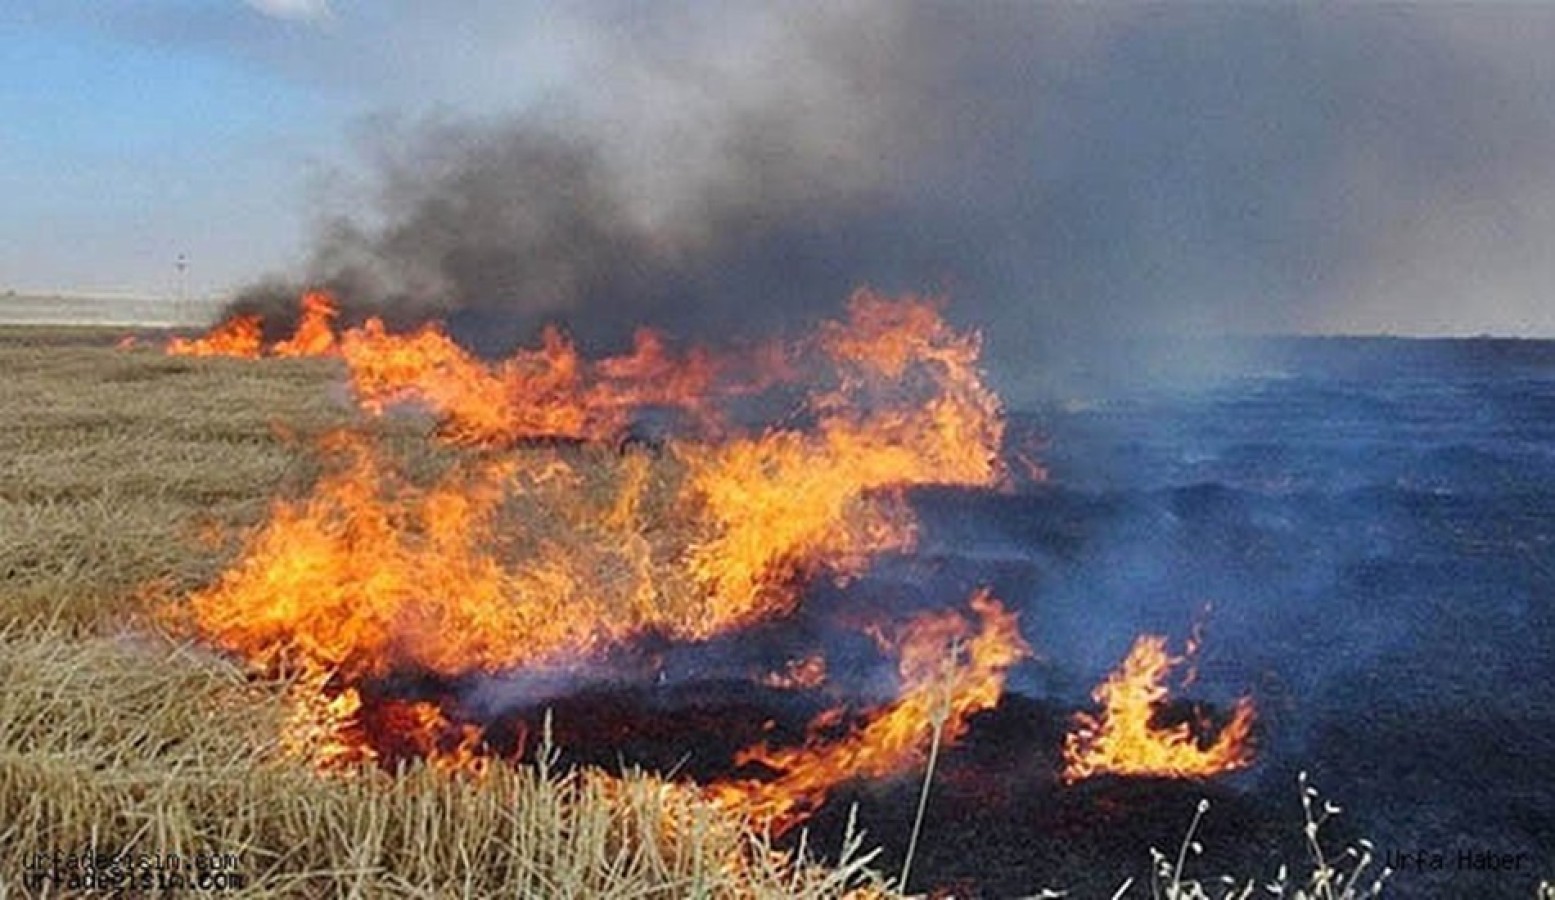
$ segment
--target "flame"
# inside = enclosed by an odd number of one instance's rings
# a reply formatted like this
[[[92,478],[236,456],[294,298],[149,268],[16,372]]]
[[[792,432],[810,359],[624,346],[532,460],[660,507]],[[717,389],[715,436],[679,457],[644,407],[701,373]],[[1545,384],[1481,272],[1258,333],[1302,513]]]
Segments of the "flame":
[[[288,691],[289,713],[281,727],[279,742],[283,755],[308,762],[321,771],[340,772],[351,771],[363,764],[377,761],[378,753],[361,738],[356,725],[361,706],[361,697],[356,689],[348,688],[337,693],[330,691],[328,673],[314,672],[298,679]]]
[[[479,443],[501,434],[524,406],[519,397],[509,395],[501,377],[464,350],[436,326],[426,326],[409,335],[391,335],[377,318],[368,320],[361,328],[348,330],[340,344],[360,405],[370,413],[380,414],[393,403],[419,399],[449,417],[455,426],[447,433],[468,443]],[[561,434],[576,430],[576,417],[569,414],[567,423],[543,423],[540,428],[557,428]]]
[[[857,779],[874,779],[904,774],[925,762],[939,722],[939,739],[948,746],[965,734],[972,714],[995,707],[1001,697],[1006,670],[1031,652],[1019,632],[1015,615],[982,589],[969,600],[977,625],[957,610],[926,613],[910,621],[901,634],[899,667],[901,693],[895,702],[866,715],[863,725],[832,741],[822,736],[835,724],[837,712],[824,714],[810,725],[811,739],[800,747],[781,749],[754,747],[739,755],[740,764],[757,763],[777,773],[771,780],[748,779],[714,784],[707,789],[715,801],[767,822],[778,832],[788,830],[812,813],[838,785]]]
[[[822,562],[841,575],[858,571],[871,555],[912,545],[916,524],[901,502],[860,502],[880,492],[918,484],[992,485],[1002,477],[997,454],[1004,429],[999,404],[975,367],[978,339],[952,332],[929,303],[916,300],[896,303],[864,290],[850,300],[848,322],[823,325],[820,343],[839,371],[841,387],[812,397],[811,406],[820,418],[815,433],[784,429],[720,444],[679,447],[681,458],[691,467],[690,486],[719,526],[716,535],[689,548],[687,562],[693,577],[709,592],[721,596],[736,619],[746,620],[775,603],[783,607],[795,600],[791,593],[774,597],[772,588],[813,573]]]
[[[356,393],[365,409],[378,414],[395,403],[422,402],[444,418],[444,435],[461,444],[502,445],[539,437],[615,443],[625,436],[638,409],[659,407],[678,411],[700,435],[718,435],[724,427],[717,399],[754,393],[791,376],[782,350],[766,346],[743,359],[721,358],[702,348],[676,355],[659,332],[639,328],[630,353],[593,362],[584,359],[572,342],[558,329],[546,328],[538,348],[520,350],[496,364],[487,364],[465,351],[435,324],[406,335],[390,334],[379,320],[370,320],[342,336],[342,347]]]
[[[299,322],[291,338],[265,348],[263,336],[263,321],[260,316],[249,314],[236,315],[216,325],[202,337],[194,339],[173,338],[165,347],[167,355],[195,356],[217,356],[256,359],[268,354],[279,357],[334,356],[336,352],[337,338],[333,324],[339,312],[333,296],[326,291],[309,291],[301,297]]]
[[[574,345],[558,329],[546,328],[540,348],[520,351],[496,366],[486,364],[455,343],[440,327],[431,324],[409,335],[390,334],[376,318],[344,334],[341,347],[360,404],[375,415],[398,402],[421,401],[444,418],[443,436],[461,444],[496,445],[534,437],[563,437],[581,440],[609,440],[626,426],[626,408],[603,403],[583,382],[583,363]]]
[[[391,765],[416,758],[443,772],[478,776],[486,772],[490,760],[481,752],[482,730],[474,724],[450,721],[435,702],[391,700],[365,704],[357,687],[336,688],[333,673],[312,673],[294,682],[288,693],[291,713],[282,724],[279,743],[284,755],[307,762],[323,773],[348,774],[359,772],[365,764]]]
[[[1250,738],[1256,711],[1250,698],[1240,698],[1233,707],[1231,718],[1209,742],[1203,722],[1199,736],[1188,722],[1166,727],[1157,726],[1154,720],[1169,696],[1168,680],[1174,670],[1188,660],[1170,655],[1165,637],[1145,635],[1138,638],[1123,663],[1091,694],[1102,710],[1096,715],[1081,713],[1075,717],[1075,728],[1065,738],[1063,779],[1069,783],[1104,774],[1185,778],[1207,777],[1247,767],[1254,761]]]
[[[453,676],[535,663],[563,650],[581,652],[645,628],[653,610],[638,608],[644,596],[633,581],[620,541],[584,526],[569,535],[560,502],[580,500],[570,468],[556,457],[479,462],[424,488],[410,482],[382,459],[376,447],[357,436],[341,434],[328,441],[335,467],[306,499],[277,501],[265,526],[252,536],[237,564],[189,601],[200,632],[214,643],[272,669],[293,666],[338,672],[350,679],[379,676],[401,668]],[[503,544],[522,543],[525,535],[499,530],[499,524],[515,524],[499,515],[516,496],[539,501],[559,525],[550,541],[539,541],[512,562],[502,555]],[[602,509],[583,503],[572,515],[603,519]],[[611,580],[600,574],[624,569],[627,576]]]
[[[339,313],[332,295],[323,291],[313,291],[304,294],[301,300],[302,313],[293,336],[289,339],[278,343],[271,348],[272,355],[283,357],[327,356],[335,354],[336,338],[332,323]]]
[[[669,522],[642,521],[649,467],[639,454],[598,453],[588,461],[605,483],[585,484],[556,452],[533,448],[455,468],[429,488],[401,478],[365,438],[338,435],[325,448],[339,463],[307,499],[279,501],[236,565],[191,601],[202,634],[224,648],[260,660],[282,651],[351,677],[380,675],[399,666],[452,675],[532,664],[562,651],[586,652],[653,629],[674,637],[700,638],[792,611],[801,574],[857,571],[871,554],[909,543],[914,525],[904,502],[871,499],[871,492],[925,482],[984,484],[997,477],[998,409],[970,366],[976,345],[951,333],[928,307],[909,303],[904,316],[879,297],[861,296],[853,309],[864,338],[846,345],[847,381],[906,376],[910,364],[925,363],[929,401],[852,413],[837,392],[816,402],[827,410],[817,435],[786,429],[724,443],[675,443],[683,478],[662,512]],[[560,433],[592,433],[604,423],[573,389],[581,367],[574,349],[552,332],[541,350],[509,359],[495,375],[434,328],[395,338],[371,323],[346,333],[339,346],[370,408],[410,386],[451,415],[454,441],[491,428],[510,435],[516,423]],[[650,341],[612,368],[658,372],[665,354]],[[528,516],[501,515],[519,493]],[[867,341],[879,342],[883,363],[866,354]],[[521,369],[530,394],[510,390]]]
[[[927,483],[989,486],[1001,482],[1002,410],[978,371],[979,338],[950,328],[933,303],[860,291],[850,299],[846,316],[792,346],[765,345],[736,358],[698,349],[676,352],[658,332],[639,331],[630,353],[591,362],[558,329],[495,364],[473,357],[435,324],[397,335],[375,319],[337,333],[329,295],[309,294],[294,337],[268,349],[271,356],[339,355],[359,403],[371,415],[403,402],[423,403],[441,419],[434,442],[410,457],[367,427],[323,440],[324,474],[305,496],[279,499],[218,580],[190,596],[186,609],[196,634],[262,671],[301,674],[282,747],[324,769],[424,758],[441,767],[470,772],[487,752],[480,729],[435,701],[386,698],[371,685],[404,674],[447,679],[577,663],[650,633],[669,640],[696,641],[793,613],[809,579],[856,575],[876,554],[911,546],[917,527],[902,490]],[[1010,614],[982,592],[970,601],[974,617],[954,610],[914,618],[890,644],[900,660],[901,696],[843,737],[829,741],[819,720],[801,749],[751,749],[742,759],[780,773],[775,780],[725,785],[721,790],[781,824],[799,820],[841,780],[903,772],[921,761],[937,720],[947,741],[961,736],[969,716],[998,702],[1005,669],[1027,652]],[[730,422],[723,402],[797,380],[802,371],[810,392],[786,427],[742,434]],[[671,407],[683,416],[660,454],[623,444],[640,409]],[[772,676],[772,683],[810,689],[826,679],[826,661],[817,655]],[[260,355],[258,320],[251,322],[251,355]]]
[[[571,667],[644,636],[689,643],[791,615],[815,578],[853,578],[881,553],[908,550],[918,535],[906,489],[936,483],[988,489],[1005,483],[1003,411],[979,370],[980,338],[949,325],[934,302],[859,290],[842,316],[793,343],[769,342],[734,353],[675,349],[663,334],[643,328],[625,354],[591,361],[557,328],[496,363],[477,359],[436,324],[394,334],[377,318],[340,330],[336,303],[325,291],[304,294],[294,335],[266,349],[258,317],[235,316],[200,339],[170,341],[169,354],[340,358],[360,408],[373,417],[400,403],[421,404],[440,420],[430,444],[407,449],[366,425],[321,441],[325,472],[307,494],[274,501],[267,521],[248,534],[234,563],[171,617],[257,670],[294,676],[280,749],[328,772],[421,759],[445,771],[480,775],[496,751],[456,701],[395,697],[383,686],[404,675],[442,685],[466,676]],[[705,786],[705,795],[784,831],[805,819],[847,780],[895,777],[925,764],[933,748],[960,740],[974,715],[999,703],[1008,669],[1030,652],[1011,613],[984,590],[967,607],[920,614],[899,627],[873,621],[860,626],[899,662],[897,698],[873,709],[834,708],[813,719],[800,746],[750,746],[735,758],[742,775]],[[1211,742],[1209,722],[1157,725],[1173,671],[1193,657],[1197,631],[1184,658],[1171,657],[1164,638],[1145,635],[1093,696],[1101,711],[1078,715],[1064,746],[1066,783],[1104,774],[1203,777],[1249,766],[1254,705],[1244,697]],[[734,401],[780,386],[805,392],[780,427],[740,429]],[[812,654],[756,679],[770,688],[813,691],[827,681],[827,660]],[[630,440],[641,414],[671,410],[674,424],[655,453]],[[1017,456],[1029,479],[1046,477],[1039,463]]]
[[[217,325],[203,337],[194,339],[172,338],[166,348],[166,354],[180,356],[224,356],[244,358],[258,358],[261,354],[263,341],[261,318],[253,315],[239,315]]]
[[[818,688],[826,682],[827,674],[827,666],[825,657],[818,654],[812,654],[801,658],[789,660],[781,671],[768,672],[761,680],[762,685],[781,690],[804,690]]]

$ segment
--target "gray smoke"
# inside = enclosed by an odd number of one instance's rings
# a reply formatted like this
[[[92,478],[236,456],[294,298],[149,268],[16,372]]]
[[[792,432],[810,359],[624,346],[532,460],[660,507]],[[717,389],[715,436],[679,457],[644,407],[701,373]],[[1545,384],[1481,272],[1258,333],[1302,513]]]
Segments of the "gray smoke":
[[[1080,358],[1096,366],[1143,335],[1452,327],[1474,303],[1488,329],[1537,309],[1555,193],[1545,188],[1555,154],[1555,72],[1539,50],[1555,35],[1555,9],[991,4],[600,5],[551,27],[570,41],[573,77],[565,90],[512,115],[372,120],[362,128],[367,188],[324,223],[304,281],[336,287],[353,315],[375,310],[403,322],[437,316],[493,352],[530,337],[540,322],[560,321],[585,343],[615,347],[640,323],[692,340],[769,332],[833,313],[856,285],[949,294],[951,318],[986,331],[992,366],[1019,384],[1038,360]],[[239,305],[291,304],[292,283],[247,291]]]

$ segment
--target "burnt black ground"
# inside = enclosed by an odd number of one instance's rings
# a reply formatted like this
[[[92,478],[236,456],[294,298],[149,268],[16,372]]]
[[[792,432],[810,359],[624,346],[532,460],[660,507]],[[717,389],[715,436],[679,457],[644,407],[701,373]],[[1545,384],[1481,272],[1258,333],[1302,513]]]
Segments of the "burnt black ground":
[[[950,589],[983,576],[1023,612],[1023,629],[1044,660],[1013,679],[1013,690],[1039,701],[1073,709],[1143,630],[1183,636],[1207,603],[1207,639],[1195,697],[1220,703],[1249,690],[1260,704],[1262,756],[1256,768],[1212,787],[1225,795],[1208,816],[1211,830],[1230,820],[1231,848],[1200,872],[1256,872],[1269,847],[1300,845],[1264,836],[1298,832],[1295,775],[1301,770],[1344,808],[1343,827],[1371,837],[1380,852],[1441,854],[1443,868],[1399,872],[1388,893],[1397,897],[1530,897],[1539,878],[1555,876],[1555,344],[1545,342],[1297,339],[1238,346],[1240,365],[1194,383],[1091,384],[1015,417],[1015,431],[1040,436],[1051,482],[1012,496],[930,491],[917,504],[927,523],[919,568],[937,558],[932,577]],[[1190,819],[1192,789],[1114,785],[1050,792],[1043,800],[1066,813],[995,816],[973,803],[959,823],[951,805],[938,811],[937,839],[964,832],[919,869],[925,883],[973,878],[992,896],[1062,885],[1103,896],[1117,871],[1110,854],[1128,848],[1065,839],[1055,820],[1121,804],[1146,821],[1172,820],[1164,841]],[[1457,867],[1464,850],[1528,855],[1515,871],[1497,873]]]
[[[1212,800],[1191,874],[1257,877],[1306,864],[1296,775],[1302,771],[1345,811],[1324,833],[1333,851],[1365,835],[1383,858],[1407,853],[1426,862],[1394,875],[1389,897],[1532,897],[1538,879],[1555,877],[1555,342],[1296,339],[1239,344],[1238,365],[1195,380],[1070,381],[1052,397],[1013,410],[1011,447],[1037,447],[1051,480],[1004,491],[922,490],[911,497],[923,523],[920,545],[843,588],[817,584],[799,620],[722,647],[665,648],[653,665],[669,682],[569,685],[542,697],[578,763],[638,763],[700,777],[719,774],[729,753],[758,734],[796,741],[808,716],[837,698],[741,686],[755,651],[774,660],[819,644],[853,700],[889,688],[889,661],[835,625],[840,610],[900,621],[916,610],[960,603],[981,584],[1017,610],[1037,657],[1011,673],[1007,698],[946,755],[933,787],[912,887],[994,898],[1030,895],[1047,886],[1107,898],[1124,879],[1148,874],[1151,846],[1174,855],[1200,798]],[[1257,765],[1210,783],[1107,778],[1065,786],[1057,778],[1064,727],[1142,631],[1184,637],[1202,620],[1206,639],[1189,700],[1221,709],[1245,692],[1259,705]],[[895,871],[908,840],[919,784],[917,774],[888,783],[846,785],[809,823],[811,848],[838,847],[852,805],[887,871]],[[1521,860],[1510,872],[1459,867],[1460,853],[1489,852]]]

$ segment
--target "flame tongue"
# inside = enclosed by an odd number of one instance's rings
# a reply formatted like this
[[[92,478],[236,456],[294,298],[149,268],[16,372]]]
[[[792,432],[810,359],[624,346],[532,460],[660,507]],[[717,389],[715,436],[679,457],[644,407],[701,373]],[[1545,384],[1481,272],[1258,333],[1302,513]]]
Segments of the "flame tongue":
[[[587,601],[577,588],[578,566],[557,558],[542,558],[523,568],[504,568],[492,554],[494,518],[516,467],[510,462],[486,463],[424,490],[405,483],[388,471],[369,443],[342,434],[330,442],[340,464],[305,500],[277,502],[269,522],[250,541],[241,560],[212,587],[193,596],[192,609],[202,632],[216,644],[269,665],[281,656],[308,669],[335,671],[347,678],[377,676],[404,667],[448,674],[518,665],[566,648],[588,648],[611,619],[555,614],[570,603]]]
[[[709,793],[720,802],[767,821],[779,832],[792,827],[815,810],[838,785],[852,780],[882,778],[909,772],[923,763],[934,739],[952,744],[964,734],[972,714],[995,707],[1001,697],[1006,670],[1031,652],[1019,633],[1015,616],[983,590],[970,599],[977,623],[955,610],[927,613],[911,620],[903,630],[900,646],[900,695],[892,704],[863,714],[863,724],[838,738],[823,737],[841,711],[824,715],[811,725],[811,738],[803,746],[780,749],[754,747],[739,756],[740,764],[756,763],[777,774],[770,780],[738,780],[712,786]]]
[[[302,313],[295,331],[292,337],[275,345],[271,350],[274,356],[287,357],[328,356],[336,353],[336,338],[332,324],[339,313],[331,295],[322,291],[313,291],[304,295],[301,302]]]
[[[254,359],[265,355],[262,320],[258,315],[243,314],[234,316],[220,323],[203,336],[195,339],[174,338],[166,344],[165,352],[170,355],[197,356],[222,356]],[[312,291],[301,298],[301,313],[293,336],[268,348],[269,354],[280,357],[331,356],[336,354],[336,337],[333,324],[338,312],[334,298],[326,291]]]
[[[1167,777],[1206,777],[1246,767],[1253,760],[1250,739],[1255,710],[1249,698],[1237,700],[1230,719],[1211,743],[1198,739],[1189,723],[1166,726],[1156,725],[1156,718],[1168,698],[1168,677],[1187,660],[1169,655],[1165,637],[1146,635],[1138,638],[1122,665],[1094,690],[1093,698],[1102,708],[1098,715],[1077,714],[1074,730],[1066,737],[1064,781],[1073,782],[1103,774]]]
[[[818,343],[838,371],[839,388],[812,396],[810,404],[818,419],[815,432],[781,431],[714,445],[682,445],[677,450],[691,468],[691,488],[720,527],[714,537],[689,547],[688,564],[695,580],[749,617],[771,599],[762,594],[771,574],[803,574],[806,563],[822,557],[834,571],[851,572],[862,568],[869,555],[912,544],[915,524],[901,503],[860,504],[860,499],[884,489],[931,483],[991,486],[1002,477],[997,456],[1004,429],[998,403],[975,369],[978,341],[952,331],[929,304],[916,301],[896,304],[869,292],[859,292],[850,300],[848,321],[824,325]]]
[[[193,339],[173,338],[167,346],[166,351],[169,355],[192,356],[227,356],[243,358],[256,358],[261,355],[263,341],[262,334],[262,323],[260,317],[244,315],[232,318],[222,323],[201,338]]]

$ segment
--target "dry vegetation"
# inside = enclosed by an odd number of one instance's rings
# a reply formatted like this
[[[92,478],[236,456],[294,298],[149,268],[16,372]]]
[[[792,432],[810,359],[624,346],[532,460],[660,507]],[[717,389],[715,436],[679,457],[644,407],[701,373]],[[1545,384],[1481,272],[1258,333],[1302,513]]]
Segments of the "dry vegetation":
[[[716,812],[688,790],[649,776],[494,767],[481,778],[448,776],[432,770],[326,778],[275,753],[285,684],[254,679],[227,660],[161,631],[147,605],[210,580],[233,550],[208,535],[260,521],[272,496],[305,484],[318,474],[307,439],[355,417],[332,362],[315,360],[238,361],[170,359],[153,351],[117,352],[109,334],[84,330],[0,329],[0,418],[0,664],[0,848],[0,898],[17,890],[27,856],[50,850],[232,855],[245,886],[229,896],[812,897],[886,893],[859,840],[850,840],[837,867],[795,864],[758,834]],[[1158,871],[1152,893],[1183,897],[1228,895],[1242,888],[1202,886],[1183,877],[1182,857]],[[1360,886],[1322,871],[1282,886],[1287,896],[1356,896]],[[384,427],[413,431],[427,424],[405,419]]]

